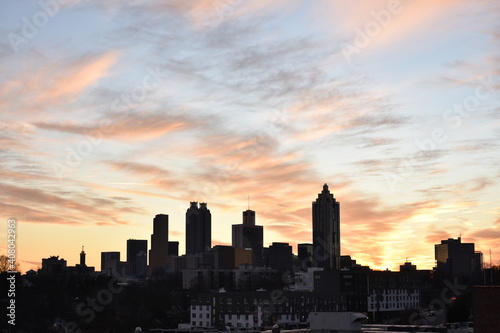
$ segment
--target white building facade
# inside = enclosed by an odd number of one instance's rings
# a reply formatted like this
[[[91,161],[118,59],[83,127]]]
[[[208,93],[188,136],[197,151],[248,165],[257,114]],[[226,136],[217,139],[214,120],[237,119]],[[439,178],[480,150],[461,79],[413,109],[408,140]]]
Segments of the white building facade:
[[[382,290],[374,291],[368,296],[368,312],[383,311],[400,311],[408,309],[415,309],[419,307],[419,291],[416,289],[386,289]]]
[[[207,304],[192,304],[190,307],[190,318],[191,326],[193,327],[208,328],[213,327],[212,320],[212,306]]]

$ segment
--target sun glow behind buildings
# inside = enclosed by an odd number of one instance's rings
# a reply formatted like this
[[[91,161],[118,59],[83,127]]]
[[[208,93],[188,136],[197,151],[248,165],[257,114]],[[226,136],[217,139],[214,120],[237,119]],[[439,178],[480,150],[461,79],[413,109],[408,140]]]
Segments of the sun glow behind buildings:
[[[125,251],[127,238],[150,239],[152,218],[161,212],[170,216],[170,239],[180,241],[180,253],[184,253],[185,214],[190,201],[208,202],[212,215],[213,245],[231,243],[231,224],[239,223],[250,194],[259,225],[264,225],[264,245],[282,241],[294,244],[312,241],[311,202],[325,181],[340,202],[342,253],[378,269],[396,269],[407,257],[420,268],[432,268],[435,242],[460,235],[484,252],[491,248],[494,260],[499,257],[498,242],[500,235],[498,147],[499,134],[498,105],[498,4],[493,2],[419,1],[390,8],[387,1],[352,3],[329,1],[224,2],[199,0],[188,3],[145,1],[135,5],[118,2],[72,1],[62,5],[28,37],[24,25],[43,9],[36,3],[0,3],[0,53],[1,159],[0,203],[5,221],[12,216],[18,219],[19,255],[23,271],[39,266],[41,258],[57,254],[76,264],[82,243],[86,246],[87,264],[99,267],[100,251]],[[16,44],[15,33],[24,40]],[[345,51],[351,45],[357,52]]]

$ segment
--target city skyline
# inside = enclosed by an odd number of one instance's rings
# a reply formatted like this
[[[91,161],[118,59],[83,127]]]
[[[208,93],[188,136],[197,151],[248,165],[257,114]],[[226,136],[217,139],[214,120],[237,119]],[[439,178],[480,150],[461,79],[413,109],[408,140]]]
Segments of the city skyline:
[[[329,271],[341,271],[341,256],[348,257],[349,261],[354,258],[348,253],[342,254],[340,250],[342,246],[339,235],[341,227],[340,220],[340,204],[329,190],[328,186],[325,182],[316,200],[312,202],[312,243],[297,243],[295,247],[290,246],[291,252],[299,261],[310,263],[312,266]],[[168,271],[167,257],[171,256],[168,249],[170,243],[178,243],[178,241],[169,241],[168,234],[169,219],[168,214],[157,214],[152,221],[151,245],[148,249],[148,241],[144,239],[127,239],[126,259],[127,271],[131,276],[149,276],[158,270]],[[262,244],[258,240],[264,237],[263,227],[255,224],[256,212],[249,209],[242,212],[242,223],[232,225],[232,244],[215,244],[202,250],[200,246],[196,252],[193,248],[189,254],[186,247],[185,253],[171,254],[175,256],[194,255],[215,251],[217,247],[237,247],[254,250],[254,246],[257,246],[257,260],[253,252],[253,267],[262,267]],[[474,262],[474,269],[479,270],[483,268],[483,252],[474,250],[474,243],[461,243],[461,235],[456,239],[452,238],[441,240],[441,244],[435,244],[434,261],[433,270],[442,270],[449,255],[463,255],[460,251],[448,252],[448,245],[461,246],[467,251],[469,256],[475,253]],[[186,229],[189,228],[189,222],[193,222],[193,210],[198,211],[201,206],[208,215],[211,223],[210,210],[206,209],[208,203],[200,203],[191,201],[186,214]],[[102,267],[107,267],[103,261],[118,260],[114,265],[118,265],[121,251],[104,251],[100,253]],[[260,234],[250,233],[244,237],[236,227],[242,227],[259,228]],[[460,264],[460,274],[465,275],[468,269],[467,262],[473,257],[462,260]],[[80,266],[86,266],[86,254],[82,245],[79,262]],[[417,265],[412,265],[407,256],[404,262],[399,264],[399,269],[410,266],[417,270]],[[300,246],[310,246],[310,254],[301,258]],[[197,237],[205,241],[210,241],[211,229],[205,236],[201,230]],[[289,243],[271,241],[266,249],[270,249],[276,245],[284,245],[288,247]],[[142,248],[138,261],[135,260],[138,247]],[[136,269],[136,262],[141,262],[144,268]],[[111,254],[118,254],[112,259],[108,258]],[[57,255],[61,260],[65,260],[63,256]],[[284,269],[292,262],[285,264]],[[445,244],[445,248],[438,250]],[[113,270],[117,272],[117,266]],[[47,259],[42,257],[42,261]]]
[[[341,252],[372,268],[394,270],[408,258],[421,269],[435,266],[433,246],[444,239],[461,237],[486,254],[491,249],[493,264],[500,261],[500,175],[499,66],[498,2],[457,0],[405,2],[401,1],[225,1],[213,0],[132,2],[80,0],[62,1],[0,2],[0,175],[0,208],[5,225],[10,217],[17,219],[17,255],[23,272],[40,265],[41,258],[60,254],[72,265],[78,263],[81,246],[85,245],[87,265],[99,267],[101,252],[120,251],[123,259],[128,238],[151,240],[151,220],[157,214],[169,214],[169,240],[178,241],[179,253],[185,253],[185,215],[190,201],[208,202],[212,218],[212,245],[231,245],[233,224],[241,224],[241,211],[248,208],[257,212],[256,224],[264,227],[264,247],[274,242],[289,242],[296,252],[298,243],[312,243],[311,202],[325,182],[341,204]],[[6,229],[0,227],[0,251],[7,251]]]

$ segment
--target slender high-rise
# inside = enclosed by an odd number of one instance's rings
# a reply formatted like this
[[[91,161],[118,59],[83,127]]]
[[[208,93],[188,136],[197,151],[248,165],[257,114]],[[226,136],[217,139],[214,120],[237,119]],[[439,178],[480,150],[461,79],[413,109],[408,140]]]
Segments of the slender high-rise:
[[[151,249],[149,253],[149,274],[151,275],[157,270],[166,270],[166,265],[168,257],[168,215],[164,214],[157,214],[153,220],[153,233],[151,236]]]
[[[82,246],[82,250],[80,254],[80,265],[82,266],[86,266],[86,255],[84,251],[84,246]]]
[[[207,250],[211,248],[211,214],[206,203],[200,203],[199,208],[197,202],[191,202],[189,208],[186,213],[186,254],[188,255],[207,252]]]
[[[131,276],[137,276],[142,277],[147,275],[147,240],[143,240],[129,239],[127,242],[127,253],[128,275]]]
[[[312,204],[313,238],[313,262],[315,266],[322,267],[326,270],[340,270],[340,206],[328,188],[328,184],[324,184],[323,191],[319,194],[317,199]]]

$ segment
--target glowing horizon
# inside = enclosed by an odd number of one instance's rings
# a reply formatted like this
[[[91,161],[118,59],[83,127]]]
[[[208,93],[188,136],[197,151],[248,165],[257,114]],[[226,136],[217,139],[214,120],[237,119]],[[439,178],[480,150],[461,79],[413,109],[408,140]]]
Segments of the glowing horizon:
[[[58,254],[72,266],[78,262],[81,245],[85,245],[88,265],[100,269],[100,252],[119,251],[124,261],[127,238],[147,239],[149,245],[154,215],[169,214],[169,240],[179,241],[179,253],[184,253],[185,212],[191,201],[207,202],[212,214],[212,245],[231,243],[231,224],[238,224],[251,196],[251,209],[256,211],[256,223],[264,226],[264,247],[273,242],[289,242],[296,253],[298,243],[312,243],[311,205],[325,182],[341,205],[341,253],[375,269],[396,269],[408,259],[421,270],[434,267],[434,245],[445,239],[459,237],[483,252],[488,263],[490,248],[494,265],[500,261],[500,189],[499,46],[498,20],[500,5],[492,1],[471,2],[460,0],[406,2],[381,0],[352,2],[328,1],[226,1],[216,0],[135,2],[79,0],[63,1],[49,0],[0,3],[0,127],[1,157],[0,204],[3,220],[17,218],[18,256],[23,272],[41,265],[41,259]],[[7,251],[6,226],[0,230],[0,249]]]

